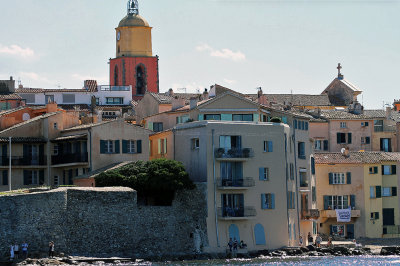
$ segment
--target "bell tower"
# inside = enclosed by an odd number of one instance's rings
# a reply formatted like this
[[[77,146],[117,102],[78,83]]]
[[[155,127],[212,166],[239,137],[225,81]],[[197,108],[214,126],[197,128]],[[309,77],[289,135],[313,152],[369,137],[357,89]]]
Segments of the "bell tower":
[[[120,22],[116,30],[116,57],[110,60],[110,84],[113,86],[132,86],[132,94],[134,100],[140,100],[147,91],[157,93],[159,92],[158,56],[153,56],[152,49],[152,43],[151,28],[146,20],[139,15],[139,6],[137,0],[129,0],[127,6],[127,14]]]

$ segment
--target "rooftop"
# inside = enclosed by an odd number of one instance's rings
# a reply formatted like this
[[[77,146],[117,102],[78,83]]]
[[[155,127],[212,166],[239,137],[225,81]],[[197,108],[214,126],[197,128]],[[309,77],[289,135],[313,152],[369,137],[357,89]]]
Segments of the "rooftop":
[[[380,163],[384,161],[400,161],[400,153],[398,152],[349,152],[349,156],[345,157],[341,152],[337,152],[335,153],[318,153],[314,154],[315,162],[317,164],[365,164]]]

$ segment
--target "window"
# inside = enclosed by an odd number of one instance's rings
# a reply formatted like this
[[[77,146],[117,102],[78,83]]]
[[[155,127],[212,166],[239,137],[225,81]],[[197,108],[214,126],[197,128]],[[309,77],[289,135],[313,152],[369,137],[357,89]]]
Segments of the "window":
[[[315,175],[316,171],[315,170],[315,158],[313,157],[311,157],[311,174],[314,175]]]
[[[345,122],[340,122],[340,128],[347,128],[347,123]]]
[[[397,196],[397,187],[383,187],[382,190],[382,197],[386,197]]]
[[[264,152],[273,152],[273,142],[271,141],[264,141]]]
[[[53,123],[53,127],[54,129],[58,129],[58,127],[57,123]]]
[[[75,94],[62,94],[63,102],[65,104],[74,104],[75,102]]]
[[[318,151],[322,150],[323,146],[323,140],[315,140],[314,147],[315,150]]]
[[[352,142],[352,133],[342,133],[338,132],[337,135],[337,143],[340,144],[347,144],[345,143],[351,144]],[[347,136],[347,142],[346,139],[346,134]]]
[[[261,194],[262,200],[261,198],[262,204],[261,208],[264,209],[275,209],[275,195],[271,193],[266,193],[268,194]]]
[[[253,114],[233,114],[233,121],[253,121]]]
[[[370,137],[361,137],[361,144],[370,144]]]
[[[113,141],[109,140],[107,140],[106,143],[106,153],[113,153]]]
[[[391,143],[391,139],[389,138],[381,138],[380,141],[380,151],[388,152],[392,152]]]
[[[378,172],[378,167],[376,166],[372,167],[369,167],[369,174],[377,174]]]
[[[115,65],[114,72],[114,86],[119,86],[119,76],[118,65]]]
[[[361,126],[364,127],[368,127],[369,126],[369,122],[361,122]]]
[[[331,225],[331,235],[344,237],[345,235],[344,225]]]
[[[381,198],[382,196],[382,187],[380,186],[371,186],[370,189],[370,198]]]
[[[147,83],[147,74],[144,65],[141,64],[136,67],[136,95],[144,95],[146,91]]]
[[[59,153],[59,145],[57,144],[56,143],[53,147],[53,155],[58,155]]]
[[[164,155],[167,154],[167,140],[166,138],[164,139],[158,139],[158,154]]]
[[[316,193],[316,188],[314,185],[312,188],[312,201],[315,202],[316,202],[316,196],[317,198]]]
[[[114,140],[100,140],[100,153],[103,154],[114,154],[112,153],[119,154],[120,152],[120,141],[118,140],[112,141]]]
[[[45,104],[52,103],[56,102],[54,100],[54,95],[46,95],[45,98]]]
[[[379,212],[371,212],[370,216],[371,218],[371,220],[375,220],[379,219]]]
[[[329,173],[329,184],[346,184],[345,175],[345,173]]]
[[[205,114],[204,116],[204,120],[221,120],[221,115],[219,114]]]
[[[299,169],[300,183],[300,187],[308,187],[308,182],[307,169],[303,168],[301,168]]]
[[[190,118],[189,115],[182,115],[184,116],[176,117],[176,124],[184,123],[188,122]]]
[[[383,132],[383,125],[384,123],[383,122],[385,121],[381,120],[374,120],[374,131],[377,132]]]
[[[395,175],[396,173],[396,165],[382,165],[382,175]]]
[[[130,153],[135,153],[135,141],[131,140],[128,140],[127,143],[127,152]]]
[[[347,209],[349,206],[349,198],[346,194],[346,196],[327,196],[328,198],[328,209],[333,209],[331,210],[340,209]]]
[[[153,125],[153,131],[155,132],[159,132],[163,131],[163,123],[161,122],[154,122]]]
[[[305,150],[305,143],[303,142],[298,142],[298,158],[302,159],[306,159]]]
[[[106,100],[106,104],[116,105],[117,104],[123,104],[123,97],[107,97]]]
[[[99,98],[95,98],[95,102],[97,106],[98,105],[100,104],[100,99]]]
[[[142,141],[140,140],[122,140],[122,152],[125,154],[130,154],[141,153],[142,147]]]
[[[259,168],[259,179],[263,181],[268,181],[269,179],[269,168]]]
[[[24,170],[24,185],[43,185],[44,183],[44,170]]]
[[[199,149],[200,145],[199,144],[199,138],[195,138],[191,140],[192,144],[192,149]]]

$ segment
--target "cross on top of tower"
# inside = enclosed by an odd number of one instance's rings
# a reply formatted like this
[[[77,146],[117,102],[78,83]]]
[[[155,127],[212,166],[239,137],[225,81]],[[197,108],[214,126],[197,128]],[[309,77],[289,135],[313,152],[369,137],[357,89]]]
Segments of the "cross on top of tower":
[[[343,74],[342,76],[341,71],[342,67],[340,63],[338,63],[338,68],[337,66],[338,72],[338,79],[343,79]]]
[[[138,0],[129,0],[128,3],[127,11],[128,15],[138,15],[139,13],[139,9]]]

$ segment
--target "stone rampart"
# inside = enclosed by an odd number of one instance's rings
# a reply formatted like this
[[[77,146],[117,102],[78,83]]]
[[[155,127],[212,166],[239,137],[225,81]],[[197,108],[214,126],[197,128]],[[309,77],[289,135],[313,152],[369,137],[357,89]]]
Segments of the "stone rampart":
[[[24,240],[29,244],[29,254],[34,257],[41,256],[47,253],[49,241],[55,241],[56,252],[61,252],[69,255],[86,256],[101,256],[148,257],[156,256],[194,254],[199,251],[202,245],[207,245],[206,222],[207,209],[204,185],[198,184],[196,190],[190,191],[178,192],[172,206],[161,207],[155,206],[137,206],[137,192],[128,188],[62,188],[46,192],[6,196],[0,196],[0,259],[6,259],[9,255],[9,246],[13,243],[21,244]]]

